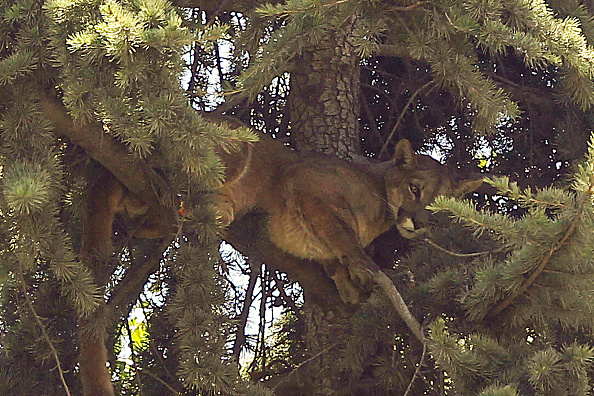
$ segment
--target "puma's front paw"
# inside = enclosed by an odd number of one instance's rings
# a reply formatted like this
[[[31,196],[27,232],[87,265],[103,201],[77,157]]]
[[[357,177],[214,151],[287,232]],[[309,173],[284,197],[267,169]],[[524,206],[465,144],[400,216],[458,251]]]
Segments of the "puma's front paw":
[[[349,272],[347,271],[346,267],[339,263],[335,262],[328,263],[325,263],[325,269],[327,274],[332,278],[342,300],[347,304],[354,305],[358,305],[361,300],[361,292],[352,282],[349,276]]]
[[[361,293],[355,285],[346,277],[338,278],[340,277],[332,277],[338,290],[340,296],[343,301],[348,304],[353,305],[358,305],[361,301]]]
[[[369,289],[373,287],[374,281],[375,270],[377,267],[373,263],[373,268],[369,268],[365,263],[351,263],[348,267],[350,278],[364,289]]]

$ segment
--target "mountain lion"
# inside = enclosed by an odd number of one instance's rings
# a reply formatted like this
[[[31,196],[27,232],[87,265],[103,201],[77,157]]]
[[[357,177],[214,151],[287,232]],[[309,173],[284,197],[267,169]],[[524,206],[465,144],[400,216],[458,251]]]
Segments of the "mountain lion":
[[[375,238],[395,225],[404,237],[413,238],[427,225],[429,214],[425,208],[439,195],[461,196],[478,188],[483,179],[454,180],[443,165],[427,156],[415,155],[408,139],[398,143],[392,160],[377,164],[349,162],[325,155],[300,155],[263,135],[258,143],[250,144],[235,153],[225,153],[221,158],[232,172],[228,176],[230,181],[223,184],[217,194],[215,205],[225,226],[252,210],[258,209],[268,214],[268,237],[277,247],[295,257],[319,262],[333,280],[343,301],[354,305],[360,301],[360,290],[371,284],[371,272],[377,267],[363,250]]]
[[[425,208],[439,195],[461,196],[478,188],[483,179],[455,180],[445,167],[428,156],[415,155],[408,140],[399,141],[392,160],[376,164],[366,161],[358,163],[345,161],[331,156],[310,154],[301,155],[268,137],[261,134],[259,142],[240,144],[235,151],[219,149],[218,153],[227,168],[226,181],[215,193],[215,208],[224,227],[255,210],[265,212],[267,219],[265,245],[268,239],[284,253],[267,256],[279,256],[277,267],[296,276],[305,289],[329,290],[315,284],[326,281],[318,278],[323,273],[314,268],[316,262],[322,264],[326,273],[333,281],[343,301],[350,304],[359,304],[361,290],[370,287],[373,272],[378,268],[363,250],[376,237],[394,226],[405,238],[414,238],[427,224],[429,213]],[[114,216],[119,212],[138,221],[131,235],[143,238],[155,238],[175,233],[174,216],[162,208],[148,206],[128,192],[107,170],[104,181],[96,184],[87,209],[88,228],[94,231],[85,246],[110,246]],[[83,250],[83,255],[88,255],[97,247]]]

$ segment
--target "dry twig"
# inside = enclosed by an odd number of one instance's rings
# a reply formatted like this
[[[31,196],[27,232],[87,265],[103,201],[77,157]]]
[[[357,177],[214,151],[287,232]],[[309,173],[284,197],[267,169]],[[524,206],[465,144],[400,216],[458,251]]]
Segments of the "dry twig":
[[[71,396],[70,391],[64,377],[64,371],[62,368],[61,363],[59,359],[58,353],[53,343],[41,318],[37,313],[34,307],[31,299],[27,291],[27,285],[24,278],[22,264],[20,264],[17,273],[17,275],[21,284],[22,291],[28,306],[28,307],[33,315],[41,332],[42,336],[47,343],[55,360],[57,369],[62,383],[64,387],[66,395]]]

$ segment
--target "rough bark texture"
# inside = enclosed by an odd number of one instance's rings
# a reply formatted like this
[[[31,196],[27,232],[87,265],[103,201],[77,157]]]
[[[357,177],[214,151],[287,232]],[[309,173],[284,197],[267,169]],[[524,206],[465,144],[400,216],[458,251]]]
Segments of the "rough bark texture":
[[[359,113],[359,60],[349,40],[355,23],[354,17],[335,33],[329,35],[318,45],[304,51],[303,56],[297,60],[296,66],[291,74],[291,92],[289,99],[292,140],[294,147],[300,151],[313,151],[331,154],[347,159],[360,152],[358,119]],[[306,342],[310,361],[308,370],[312,387],[315,395],[333,395],[340,388],[339,379],[334,368],[337,361],[336,351],[346,342],[347,336],[350,332],[349,315],[341,312],[326,312],[318,305],[306,303],[304,307],[308,331]]]
[[[349,158],[360,152],[358,120],[359,112],[359,61],[350,39],[356,18],[352,18],[344,26],[332,34],[328,34],[320,44],[304,51],[303,56],[297,59],[294,70],[291,74],[291,93],[289,99],[293,136],[292,137],[295,148],[301,151],[315,151],[336,155],[342,158]]]

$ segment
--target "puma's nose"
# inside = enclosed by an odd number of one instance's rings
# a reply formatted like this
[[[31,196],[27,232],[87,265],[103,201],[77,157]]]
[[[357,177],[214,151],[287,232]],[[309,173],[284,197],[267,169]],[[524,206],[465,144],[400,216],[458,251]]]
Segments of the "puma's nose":
[[[419,209],[414,212],[409,212],[401,208],[400,209],[397,216],[398,220],[398,224],[402,227],[410,231],[412,231],[424,228],[429,225],[430,217],[430,212],[425,209]]]
[[[430,213],[425,209],[421,209],[412,213],[408,213],[404,210],[400,210],[397,223],[397,227],[401,235],[409,239],[413,239],[418,237],[419,233],[428,226],[430,217]]]
[[[422,209],[417,212],[413,218],[414,226],[415,229],[420,229],[425,228],[429,225],[430,217],[430,213],[427,209]]]

